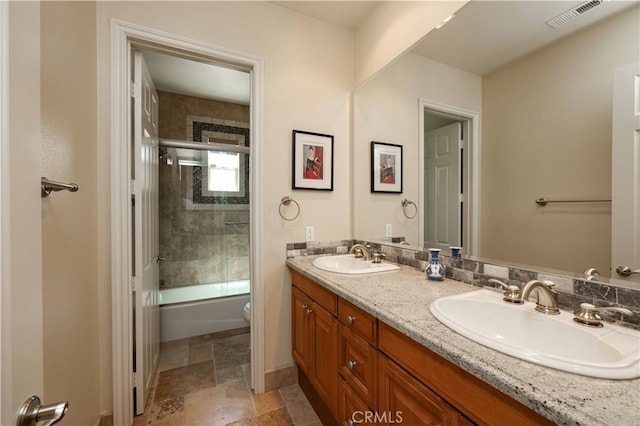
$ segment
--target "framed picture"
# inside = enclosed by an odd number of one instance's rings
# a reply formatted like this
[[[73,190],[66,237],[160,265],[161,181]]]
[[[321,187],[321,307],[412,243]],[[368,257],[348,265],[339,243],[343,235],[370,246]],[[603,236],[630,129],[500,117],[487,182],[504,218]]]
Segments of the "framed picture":
[[[392,193],[402,193],[402,145],[397,145],[372,141],[371,144],[371,192]]]
[[[333,191],[333,145],[334,139],[332,135],[328,135],[297,130],[293,130],[293,136],[292,189],[308,189]]]

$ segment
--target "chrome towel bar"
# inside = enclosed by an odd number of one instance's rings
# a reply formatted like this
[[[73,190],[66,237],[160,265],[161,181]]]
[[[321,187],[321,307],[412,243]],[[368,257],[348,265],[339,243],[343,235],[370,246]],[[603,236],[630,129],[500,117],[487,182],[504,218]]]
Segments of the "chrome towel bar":
[[[73,183],[68,183],[70,184],[52,181],[45,177],[41,177],[41,196],[42,198],[46,197],[50,195],[52,191],[56,191],[67,190],[71,192],[76,192],[79,188],[77,184]]]
[[[545,198],[539,198],[535,201],[538,205],[542,206],[546,206],[549,203],[592,203],[611,202],[611,199],[604,199],[582,200],[549,200]]]

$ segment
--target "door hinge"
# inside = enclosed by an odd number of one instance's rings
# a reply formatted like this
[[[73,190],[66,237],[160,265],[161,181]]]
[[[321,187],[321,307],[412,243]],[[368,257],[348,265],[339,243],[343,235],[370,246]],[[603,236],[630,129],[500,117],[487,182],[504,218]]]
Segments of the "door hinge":
[[[131,290],[132,292],[136,292],[137,290],[137,280],[135,276],[133,276],[131,280]]]
[[[133,98],[137,97],[137,86],[135,82],[131,80],[130,85],[130,96]]]
[[[131,195],[135,195],[136,193],[136,189],[135,180],[132,179],[130,183],[130,193]]]
[[[138,374],[135,372],[133,372],[132,375],[132,384],[134,388],[137,388],[138,386]]]
[[[464,202],[464,194],[459,194],[459,201],[460,203]]]

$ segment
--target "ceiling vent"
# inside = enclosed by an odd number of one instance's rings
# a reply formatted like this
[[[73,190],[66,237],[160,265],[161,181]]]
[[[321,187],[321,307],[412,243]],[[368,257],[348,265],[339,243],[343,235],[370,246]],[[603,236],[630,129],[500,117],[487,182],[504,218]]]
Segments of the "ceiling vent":
[[[604,3],[607,0],[590,0],[581,4],[546,22],[549,25],[554,28],[557,28],[575,19],[581,15]]]

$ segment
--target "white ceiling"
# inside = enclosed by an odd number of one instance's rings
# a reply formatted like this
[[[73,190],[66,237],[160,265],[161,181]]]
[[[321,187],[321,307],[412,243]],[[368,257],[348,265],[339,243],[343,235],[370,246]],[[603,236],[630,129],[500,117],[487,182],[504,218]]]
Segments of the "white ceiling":
[[[455,18],[439,29],[433,30],[412,48],[412,52],[481,76],[489,73],[516,59],[602,19],[633,5],[637,5],[639,1],[612,0],[585,13],[574,20],[557,29],[550,27],[546,21],[584,2],[582,1],[527,1],[523,0],[507,1],[476,1],[470,2],[458,11]],[[250,96],[250,77],[248,73],[153,52],[145,52],[144,55],[156,87],[160,90],[248,105]],[[278,6],[331,24],[353,32],[358,25],[381,2],[373,1],[272,1]]]
[[[143,55],[156,89],[163,91],[203,98],[248,105],[250,100],[250,76],[248,72],[239,71],[231,69],[150,51],[144,51]]]
[[[413,48],[412,52],[481,76],[488,74],[521,57],[570,34],[633,5],[637,5],[639,1],[608,1],[586,12],[575,19],[556,29],[546,24],[547,21],[585,2],[583,1],[473,1],[467,4],[457,12],[455,18],[439,29],[433,30],[419,43]]]

